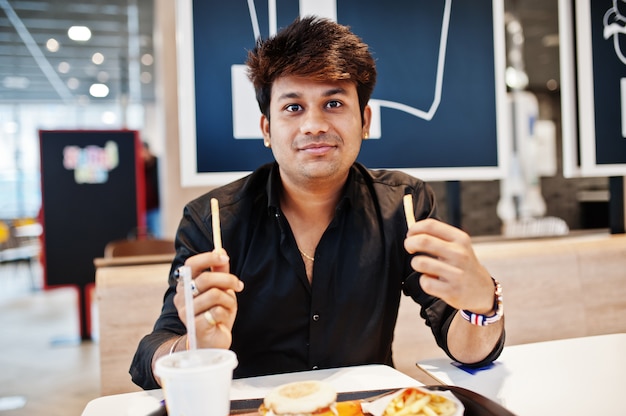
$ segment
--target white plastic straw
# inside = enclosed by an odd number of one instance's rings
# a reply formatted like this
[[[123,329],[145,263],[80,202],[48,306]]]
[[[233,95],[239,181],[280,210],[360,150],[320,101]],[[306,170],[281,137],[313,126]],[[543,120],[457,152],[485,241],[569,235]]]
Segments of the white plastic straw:
[[[195,324],[195,315],[193,303],[192,282],[191,270],[189,266],[183,266],[178,270],[183,279],[184,294],[187,326],[187,333],[189,344],[189,349],[194,351],[197,347]]]

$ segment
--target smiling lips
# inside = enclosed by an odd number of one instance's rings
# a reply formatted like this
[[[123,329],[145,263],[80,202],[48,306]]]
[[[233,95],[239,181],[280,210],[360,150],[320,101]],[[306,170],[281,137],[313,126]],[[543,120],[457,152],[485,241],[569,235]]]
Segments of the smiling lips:
[[[331,150],[337,147],[336,145],[333,145],[325,143],[312,143],[298,149],[302,151],[313,154],[318,154],[320,155],[326,153]]]
[[[321,155],[325,153],[338,147],[339,139],[337,138],[325,136],[326,137],[319,137],[319,135],[316,139],[310,140],[313,138],[306,139],[301,143],[297,143],[296,146],[298,151],[303,151],[312,154]]]

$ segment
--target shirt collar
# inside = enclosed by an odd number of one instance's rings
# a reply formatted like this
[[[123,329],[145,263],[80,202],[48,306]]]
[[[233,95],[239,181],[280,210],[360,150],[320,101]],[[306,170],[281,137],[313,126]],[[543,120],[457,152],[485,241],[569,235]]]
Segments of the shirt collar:
[[[273,214],[280,210],[280,193],[282,189],[282,182],[281,184],[278,164],[274,162],[271,167],[266,186],[266,190],[268,202],[268,213]],[[338,204],[337,209],[338,210],[349,207],[357,196],[363,181],[359,179],[362,175],[355,163],[350,169],[346,183],[344,187],[343,194]]]

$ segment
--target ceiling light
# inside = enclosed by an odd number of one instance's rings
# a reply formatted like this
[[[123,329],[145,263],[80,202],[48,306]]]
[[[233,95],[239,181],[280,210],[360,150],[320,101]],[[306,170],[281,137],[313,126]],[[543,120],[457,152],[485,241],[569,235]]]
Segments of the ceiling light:
[[[146,66],[148,66],[152,65],[154,60],[152,55],[150,54],[143,54],[141,58],[141,63]]]
[[[60,62],[57,68],[59,72],[64,74],[68,73],[71,67],[69,63],[64,61],[63,61],[61,62]]]
[[[109,73],[105,71],[100,71],[97,75],[96,77],[97,79],[100,83],[104,83],[109,80]]]
[[[73,26],[68,29],[68,35],[71,40],[78,41],[88,41],[91,37],[91,32],[89,28],[85,26]]]
[[[97,52],[92,55],[92,62],[97,65],[99,65],[103,63],[104,61],[104,57],[102,53]]]
[[[28,78],[21,76],[6,76],[3,80],[3,86],[8,89],[25,89],[29,86],[30,82]]]
[[[115,123],[117,119],[117,118],[116,114],[112,111],[106,111],[102,114],[101,119],[104,124],[111,125]]]
[[[78,79],[74,77],[72,77],[67,80],[66,84],[70,89],[75,90],[78,88],[80,83]]]
[[[142,72],[140,76],[140,81],[145,84],[149,84],[152,80],[152,75],[148,72]]]
[[[56,52],[58,51],[60,46],[58,41],[56,39],[52,38],[50,38],[46,43],[46,48],[51,52]]]
[[[89,91],[90,95],[97,98],[102,98],[108,96],[109,92],[109,88],[104,84],[99,83],[95,83],[90,86]]]

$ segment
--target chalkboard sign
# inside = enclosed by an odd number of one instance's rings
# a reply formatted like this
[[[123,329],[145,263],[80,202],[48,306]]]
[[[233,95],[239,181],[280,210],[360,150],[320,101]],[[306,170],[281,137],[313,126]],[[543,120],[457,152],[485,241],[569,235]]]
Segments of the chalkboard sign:
[[[103,257],[105,244],[112,240],[125,238],[140,227],[143,216],[143,199],[137,197],[143,190],[143,179],[142,162],[139,157],[141,144],[136,131],[40,131],[42,201],[44,277],[46,286],[69,285],[83,286],[95,282],[94,258]]]
[[[218,185],[238,177],[273,159],[271,151],[263,147],[259,126],[260,115],[252,87],[246,76],[245,59],[259,35],[265,39],[300,16],[314,14],[332,19],[348,26],[370,46],[377,63],[378,81],[370,103],[374,111],[370,139],[364,143],[358,160],[371,168],[391,168],[403,170],[427,180],[490,179],[502,177],[502,142],[507,135],[504,72],[503,2],[492,0],[459,1],[455,0],[422,1],[404,0],[306,0],[296,1],[278,0],[273,2],[182,0],[177,3],[177,20],[180,115],[181,175],[184,186]]]

